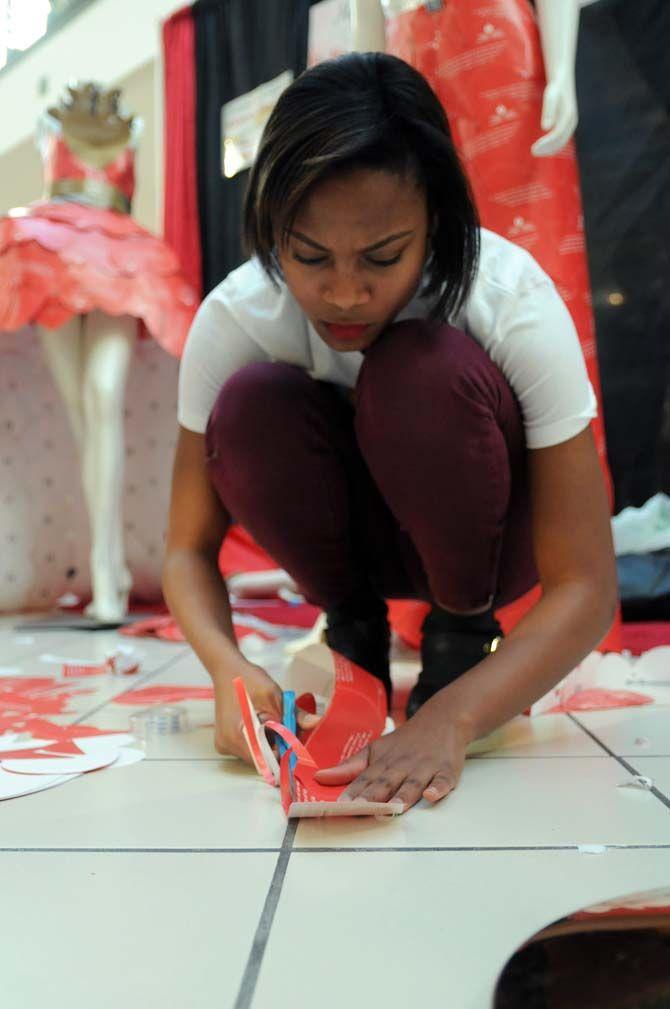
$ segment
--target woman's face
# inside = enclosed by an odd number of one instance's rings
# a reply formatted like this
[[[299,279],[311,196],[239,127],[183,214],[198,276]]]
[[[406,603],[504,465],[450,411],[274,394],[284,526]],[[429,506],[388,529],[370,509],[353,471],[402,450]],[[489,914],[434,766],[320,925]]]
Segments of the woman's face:
[[[345,175],[324,181],[305,199],[291,230],[278,245],[280,263],[289,289],[326,344],[338,352],[361,351],[370,346],[412,298],[420,283],[427,254],[428,220],[426,197],[415,181],[378,170],[359,169]]]

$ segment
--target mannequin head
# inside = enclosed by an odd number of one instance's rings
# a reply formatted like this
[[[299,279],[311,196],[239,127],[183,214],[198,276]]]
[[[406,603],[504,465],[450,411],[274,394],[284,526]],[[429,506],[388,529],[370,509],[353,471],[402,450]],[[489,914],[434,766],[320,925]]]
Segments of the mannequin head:
[[[64,135],[71,146],[93,158],[95,164],[101,159],[95,156],[98,152],[109,161],[119,151],[124,149],[130,142],[133,120],[133,116],[124,116],[120,109],[120,90],[116,88],[106,90],[101,85],[89,81],[67,86],[67,94],[62,96],[57,105],[48,110],[50,116],[60,123]]]
[[[353,53],[320,64],[303,73],[281,96],[266,126],[248,186],[243,216],[247,253],[257,257],[272,279],[283,279],[324,340],[339,350],[363,350],[411,299],[424,280],[423,294],[433,298],[432,318],[442,321],[455,313],[466,297],[476,269],[478,246],[478,220],[471,193],[454,148],[444,110],[424,78],[404,61],[382,53]],[[372,324],[360,340],[334,340],[324,322]]]

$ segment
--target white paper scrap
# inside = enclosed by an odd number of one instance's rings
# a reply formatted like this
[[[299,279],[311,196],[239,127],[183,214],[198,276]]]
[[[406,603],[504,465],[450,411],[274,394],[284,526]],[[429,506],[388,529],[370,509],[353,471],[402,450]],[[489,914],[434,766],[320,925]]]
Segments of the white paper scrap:
[[[146,756],[145,752],[136,748],[124,747],[120,750],[117,760],[109,767],[114,768],[129,766],[143,760]]]
[[[78,737],[74,741],[79,748],[85,753],[90,754],[114,748],[119,749],[137,742],[137,737],[129,733],[120,733],[117,735],[110,734],[85,737]]]
[[[39,656],[39,661],[44,663],[64,665],[64,664],[81,665],[93,665],[104,662],[104,659],[97,659],[87,660],[79,658],[72,658],[59,656],[48,653],[44,653]]]
[[[16,774],[3,770],[0,766],[0,800],[14,798],[53,787],[73,779],[79,775],[24,775]]]
[[[653,780],[649,777],[641,775],[635,775],[630,779],[618,784],[617,788],[637,789],[647,791],[653,789]]]
[[[10,734],[10,737],[0,736],[0,762],[2,759],[2,751],[30,750],[46,746],[50,746],[56,740],[35,738],[25,733],[19,734]]]
[[[81,602],[80,597],[73,593],[66,593],[56,600],[57,605],[62,608],[69,608],[76,607]]]

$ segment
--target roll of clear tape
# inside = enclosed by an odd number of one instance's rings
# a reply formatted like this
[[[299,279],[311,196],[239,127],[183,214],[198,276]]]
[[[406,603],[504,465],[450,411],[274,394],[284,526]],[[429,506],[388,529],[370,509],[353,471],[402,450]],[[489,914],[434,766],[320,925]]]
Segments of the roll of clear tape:
[[[137,712],[130,716],[130,731],[139,738],[144,740],[179,734],[190,730],[188,712],[180,706],[154,706]]]

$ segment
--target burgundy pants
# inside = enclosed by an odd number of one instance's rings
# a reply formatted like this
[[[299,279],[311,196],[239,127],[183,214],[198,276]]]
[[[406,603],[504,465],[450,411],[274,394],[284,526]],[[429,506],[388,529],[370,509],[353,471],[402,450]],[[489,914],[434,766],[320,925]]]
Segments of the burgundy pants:
[[[518,403],[501,373],[473,338],[449,326],[411,320],[392,325],[366,353],[355,393],[355,407],[338,388],[313,379],[299,368],[281,363],[253,363],[234,374],[222,388],[209,419],[206,435],[208,473],[225,507],[293,578],[310,601],[325,608],[339,605],[368,581],[386,598],[413,598],[436,602],[448,609],[463,611],[512,601],[537,581],[532,549],[526,449]]]

